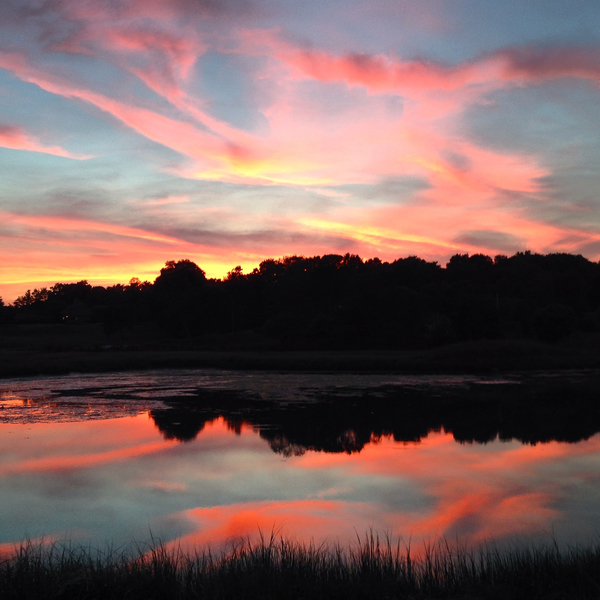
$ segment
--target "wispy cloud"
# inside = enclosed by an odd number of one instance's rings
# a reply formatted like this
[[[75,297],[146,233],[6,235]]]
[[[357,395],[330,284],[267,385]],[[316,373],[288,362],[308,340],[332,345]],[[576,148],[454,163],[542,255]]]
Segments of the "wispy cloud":
[[[190,200],[189,196],[185,195],[181,195],[177,196],[168,196],[156,199],[142,200],[139,201],[139,204],[150,206],[161,206],[171,204],[179,204],[188,203]]]
[[[0,124],[0,147],[16,150],[44,153],[66,158],[77,160],[86,160],[94,157],[90,155],[85,155],[70,152],[58,146],[49,146],[42,143],[34,136],[27,133],[24,129],[13,126]]]

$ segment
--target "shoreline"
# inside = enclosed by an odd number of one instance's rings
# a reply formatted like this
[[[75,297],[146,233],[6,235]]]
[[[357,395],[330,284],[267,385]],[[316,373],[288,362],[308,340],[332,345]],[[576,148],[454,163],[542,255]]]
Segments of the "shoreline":
[[[68,348],[55,351],[42,349],[0,348],[0,379],[18,378],[42,375],[65,375],[71,373],[93,373],[163,369],[212,368],[235,370],[297,372],[341,372],[424,374],[494,374],[521,371],[592,369],[600,368],[600,348],[591,344],[573,344],[552,345],[526,340],[493,340],[489,341],[463,342],[427,350],[380,351],[374,350],[323,351],[317,350],[194,350],[121,348],[89,349]]]

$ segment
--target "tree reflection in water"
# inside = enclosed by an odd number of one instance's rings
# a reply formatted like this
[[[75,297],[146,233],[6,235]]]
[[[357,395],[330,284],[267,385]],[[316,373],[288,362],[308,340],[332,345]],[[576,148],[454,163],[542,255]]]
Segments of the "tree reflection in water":
[[[504,441],[515,440],[528,444],[553,441],[574,442],[585,440],[600,431],[600,404],[598,400],[598,375],[579,378],[544,378],[491,384],[470,382],[460,386],[415,385],[386,385],[368,388],[352,388],[304,389],[304,400],[267,399],[249,391],[200,388],[190,395],[165,399],[168,408],[152,410],[150,414],[165,438],[186,442],[195,439],[207,423],[222,416],[233,431],[239,432],[243,424],[249,424],[268,442],[273,451],[285,456],[300,455],[308,451],[359,453],[365,445],[382,437],[393,437],[394,441],[417,443],[432,431],[446,430],[459,443],[485,443],[498,439]]]

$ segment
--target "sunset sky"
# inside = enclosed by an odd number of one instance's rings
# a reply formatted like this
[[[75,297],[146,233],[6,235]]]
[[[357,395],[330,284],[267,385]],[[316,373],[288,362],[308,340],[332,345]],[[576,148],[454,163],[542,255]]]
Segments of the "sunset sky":
[[[444,264],[453,253],[511,254],[520,250],[580,253],[593,260],[600,259],[600,1],[587,0],[143,0],[1,0],[0,11],[0,294],[6,303],[27,289],[83,279],[96,284],[127,283],[132,276],[153,281],[166,261],[190,258],[212,277],[221,277],[239,263],[247,273],[263,259],[298,254],[351,253],[388,260],[412,254]]]

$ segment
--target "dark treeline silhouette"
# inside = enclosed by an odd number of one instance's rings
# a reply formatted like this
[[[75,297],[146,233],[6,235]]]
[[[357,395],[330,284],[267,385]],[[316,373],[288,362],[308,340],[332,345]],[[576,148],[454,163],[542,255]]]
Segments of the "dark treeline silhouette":
[[[175,342],[180,347],[227,347],[247,343],[251,337],[258,347],[293,349],[384,349],[427,348],[464,340],[508,338],[530,338],[548,342],[560,341],[576,331],[598,331],[600,322],[600,265],[579,255],[520,252],[510,257],[458,254],[452,257],[445,268],[414,256],[387,263],[374,258],[364,261],[356,255],[295,256],[265,260],[248,275],[239,267],[232,269],[223,280],[207,279],[203,270],[190,260],[168,261],[153,284],[133,278],[127,285],[93,286],[86,281],[27,291],[10,306],[0,305],[0,319],[5,322],[102,322],[106,334],[115,344],[136,329],[145,331],[157,343]]]
[[[418,442],[431,432],[443,429],[461,443],[486,443],[497,438],[532,444],[551,441],[576,442],[586,439],[600,431],[600,406],[597,402],[599,378],[595,375],[581,380],[553,379],[490,384],[474,383],[457,386],[384,386],[366,389],[331,389],[310,393],[307,402],[285,402],[269,400],[241,391],[200,388],[188,397],[166,400],[170,408],[152,410],[150,414],[165,438],[186,442],[195,439],[209,421],[222,416],[233,431],[239,432],[244,424],[253,426],[275,451],[287,456],[301,454],[308,450],[330,452],[360,452],[366,444],[388,435],[398,442]]]

